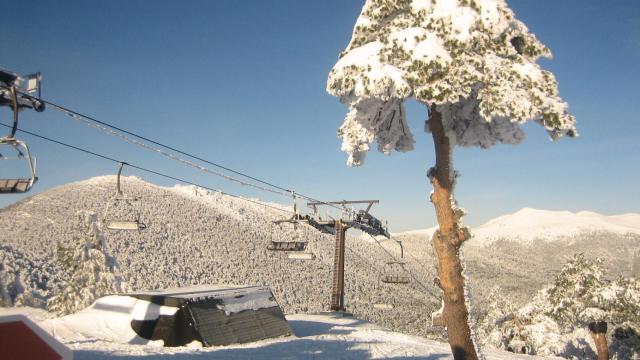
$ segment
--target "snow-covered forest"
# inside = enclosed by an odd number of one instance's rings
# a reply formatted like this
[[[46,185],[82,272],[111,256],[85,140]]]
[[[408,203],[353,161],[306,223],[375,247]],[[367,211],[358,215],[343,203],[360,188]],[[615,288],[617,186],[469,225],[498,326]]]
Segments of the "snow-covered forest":
[[[113,256],[117,264],[116,274],[123,277],[132,290],[157,289],[198,284],[246,284],[270,286],[285,313],[311,313],[328,310],[334,255],[334,239],[307,226],[300,227],[296,233],[289,224],[274,225],[272,221],[289,217],[290,213],[284,213],[223,195],[192,187],[160,188],[131,177],[125,177],[123,187],[128,195],[138,197],[140,219],[149,228],[140,232],[101,231],[106,256]],[[79,223],[77,213],[94,212],[100,218],[113,191],[116,177],[108,176],[63,186],[2,210],[1,226],[4,230],[0,240],[5,246],[2,270],[10,280],[2,284],[14,301],[21,292],[32,290],[41,297],[48,297],[64,278],[59,272],[54,254],[59,246],[68,246],[85,233],[85,224]],[[372,242],[355,237],[347,240],[345,288],[347,308],[359,316],[396,330],[414,334],[427,335],[430,330],[430,311],[437,308],[439,299],[425,296],[425,292],[435,294],[432,267],[423,268],[417,263],[407,265],[419,280],[408,285],[396,286],[380,282],[385,263],[399,256],[399,247],[392,241],[383,241],[386,252]],[[271,240],[290,240],[296,237],[309,240],[309,247],[316,257],[313,261],[289,260],[284,252],[273,252],[266,250]],[[31,273],[12,264],[13,257],[30,259],[34,265],[54,270],[46,272],[46,282],[31,278]],[[388,310],[372,307],[376,303],[391,304],[394,309]]]
[[[125,193],[140,198],[136,209],[148,229],[138,232],[117,232],[104,229],[101,224],[107,202],[113,195],[115,176],[104,176],[56,188],[6,208],[0,212],[0,227],[7,229],[0,234],[0,290],[4,306],[27,305],[67,314],[89,304],[76,301],[128,290],[158,289],[198,284],[253,284],[270,286],[286,314],[315,313],[328,309],[335,239],[304,226],[296,234],[287,223],[280,227],[270,222],[287,216],[271,208],[194,187],[162,188],[133,177],[123,177]],[[590,352],[588,332],[580,319],[564,319],[551,311],[558,300],[585,303],[584,297],[614,291],[625,294],[628,303],[638,302],[638,282],[630,279],[639,272],[640,236],[631,230],[620,235],[604,227],[602,232],[568,232],[546,240],[544,248],[506,238],[481,246],[470,243],[464,252],[475,301],[474,311],[485,347],[537,354],[554,354],[579,357]],[[395,234],[392,239],[403,242],[406,267],[413,277],[407,285],[384,284],[380,280],[387,262],[400,256],[396,241],[381,241],[384,250],[369,238],[354,234],[347,240],[345,289],[347,310],[359,317],[395,331],[443,340],[443,328],[431,326],[430,313],[439,307],[439,298],[433,280],[435,273],[432,250],[428,242],[432,230]],[[618,311],[624,304],[602,305],[615,316],[610,326],[610,333],[628,337],[612,344],[612,351],[627,355],[632,348],[639,322],[630,306],[626,313]],[[586,277],[595,271],[598,281],[591,294],[579,294],[567,290],[554,298],[545,296],[567,277],[566,267],[579,267]],[[312,261],[289,260],[284,253],[266,251],[270,240],[291,239],[295,236],[309,240],[316,259]],[[87,285],[82,296],[67,287],[78,279],[103,285]],[[566,265],[570,255],[581,252],[600,255],[604,260],[580,257]],[[65,254],[82,268],[72,269],[65,265]],[[617,248],[607,249],[602,240],[617,242]],[[538,218],[548,217],[549,212],[539,211]],[[67,298],[67,308],[55,304]],[[539,338],[542,327],[546,330],[547,337]],[[87,272],[98,277],[85,278]]]

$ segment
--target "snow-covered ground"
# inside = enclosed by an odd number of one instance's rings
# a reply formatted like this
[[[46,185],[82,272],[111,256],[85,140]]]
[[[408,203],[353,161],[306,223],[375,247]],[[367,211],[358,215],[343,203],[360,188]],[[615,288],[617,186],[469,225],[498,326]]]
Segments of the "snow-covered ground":
[[[125,313],[135,307],[129,297],[112,297],[103,300],[100,306],[94,305],[78,313],[60,318],[52,318],[43,310],[28,308],[0,308],[0,315],[23,313],[29,316],[50,332],[74,351],[74,359],[170,359],[177,360],[198,358],[203,359],[403,359],[415,358],[438,360],[453,359],[448,344],[386,330],[365,321],[354,318],[337,316],[331,313],[312,315],[305,314],[289,315],[287,318],[295,336],[272,339],[246,344],[205,348],[196,342],[184,347],[164,348],[161,341],[147,341],[136,336],[131,329],[126,329],[130,318]],[[497,351],[486,351],[487,358],[496,360],[507,359],[537,359],[533,357]],[[103,307],[110,302],[126,311],[117,311]]]

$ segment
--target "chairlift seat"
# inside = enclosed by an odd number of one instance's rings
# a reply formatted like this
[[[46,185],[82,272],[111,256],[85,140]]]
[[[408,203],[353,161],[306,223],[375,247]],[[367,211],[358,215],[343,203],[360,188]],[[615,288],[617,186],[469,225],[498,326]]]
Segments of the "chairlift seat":
[[[390,310],[394,308],[395,307],[391,304],[385,303],[375,303],[374,305],[373,303],[373,308],[381,310]]]
[[[309,252],[295,252],[293,253],[289,253],[288,255],[288,259],[297,260],[314,260],[316,256],[313,253]]]
[[[405,284],[410,282],[410,280],[408,276],[396,275],[384,275],[382,278],[382,282],[386,283],[397,284]]]
[[[146,225],[144,223],[137,221],[107,221],[106,224],[107,229],[114,230],[142,230],[146,229]]]
[[[16,158],[5,156],[4,153],[0,156],[0,160],[18,160],[22,159],[27,162],[31,176],[27,178],[0,178],[0,193],[4,194],[17,193],[24,193],[29,191],[33,186],[37,180],[36,171],[35,158],[31,157],[29,149],[26,143],[12,137],[4,137],[0,139],[0,145],[12,147],[18,154]]]
[[[268,250],[275,251],[304,251],[306,248],[307,242],[299,241],[272,241],[267,247]]]
[[[119,230],[130,231],[135,230],[139,231],[144,230],[148,227],[143,223],[139,221],[139,211],[135,207],[133,203],[139,200],[139,198],[126,196],[122,191],[120,185],[120,179],[123,167],[127,163],[120,163],[119,169],[117,174],[116,189],[116,194],[107,204],[104,214],[105,219],[103,221],[106,228],[112,230]],[[127,208],[135,213],[133,216],[114,215],[110,213],[110,207],[112,206],[117,208],[119,203],[123,203],[126,209]],[[124,216],[125,220],[121,220]],[[120,208],[118,211],[122,211]]]
[[[35,180],[28,178],[22,178],[18,179],[0,179],[0,193],[24,193],[29,191],[33,185]]]
[[[385,273],[380,280],[384,283],[397,284],[406,284],[410,282],[410,276],[406,274],[403,262],[396,261],[392,261],[385,264]]]

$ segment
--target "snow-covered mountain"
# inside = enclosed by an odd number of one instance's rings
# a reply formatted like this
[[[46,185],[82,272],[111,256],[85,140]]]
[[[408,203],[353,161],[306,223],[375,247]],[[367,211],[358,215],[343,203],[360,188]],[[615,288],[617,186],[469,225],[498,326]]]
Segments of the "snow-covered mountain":
[[[528,242],[539,240],[549,241],[567,239],[574,239],[582,234],[597,233],[608,233],[620,235],[631,234],[640,234],[640,214],[632,213],[610,216],[602,215],[594,212],[584,211],[579,212],[539,210],[530,208],[524,208],[515,213],[498,217],[472,230],[473,237],[471,243],[486,245],[499,240],[506,240]]]
[[[575,253],[583,253],[589,258],[601,257],[612,275],[640,277],[640,214],[630,214],[607,216],[585,211],[574,213],[566,211],[553,211],[525,208],[513,214],[501,216],[471,230],[473,238],[466,243],[463,249],[467,272],[472,281],[474,296],[482,302],[491,287],[498,285],[517,303],[525,303],[539,289],[549,283],[567,260]],[[432,265],[431,253],[424,250],[425,244],[429,244],[435,227],[393,234],[394,238],[402,241],[409,258],[414,256],[422,262],[423,266]]]
[[[136,210],[149,228],[140,232],[104,232],[107,252],[115,257],[121,273],[133,290],[155,289],[202,284],[245,284],[270,286],[285,313],[315,313],[327,309],[329,303],[335,241],[332,237],[320,234],[314,229],[304,226],[295,233],[291,227],[273,225],[272,221],[287,216],[277,210],[192,186],[160,187],[133,177],[124,177],[123,184],[124,193],[141,199]],[[502,230],[503,239],[515,239],[518,234],[526,235],[539,228],[553,234],[566,234],[571,241],[546,242],[541,248],[536,241],[492,241],[487,245],[479,242],[479,235],[464,247],[465,266],[480,313],[484,297],[493,285],[500,285],[515,303],[522,303],[551,281],[553,276],[573,253],[584,252],[591,257],[602,256],[615,274],[640,276],[640,233],[625,229],[638,229],[638,215],[630,214],[610,217],[594,214],[525,210],[493,220],[473,231],[476,235],[493,228]],[[442,330],[430,327],[430,313],[440,305],[440,293],[433,283],[435,276],[435,263],[429,239],[435,228],[395,234],[392,240],[380,240],[378,244],[369,237],[354,236],[348,239],[346,256],[345,301],[347,308],[361,318],[399,332],[438,338]],[[30,197],[0,210],[0,305],[9,305],[22,292],[35,289],[33,305],[41,306],[56,285],[58,269],[53,256],[57,243],[66,244],[83,233],[77,215],[93,211],[101,219],[115,188],[115,176],[104,176],[62,186]],[[316,259],[312,261],[288,260],[286,254],[265,249],[271,240],[287,240],[296,236],[308,240]],[[381,275],[388,270],[387,262],[399,260],[400,248],[395,240],[402,240],[405,266],[412,276],[410,285],[395,285],[381,283]],[[590,230],[582,232],[581,223],[591,224]]]
[[[128,196],[141,198],[135,208],[147,228],[143,231],[122,232],[103,230],[106,252],[116,258],[120,274],[134,290],[157,289],[204,284],[241,284],[270,286],[285,313],[315,313],[329,309],[335,240],[308,226],[300,226],[296,232],[290,224],[274,225],[273,220],[282,219],[291,215],[264,206],[191,186],[162,187],[150,184],[134,177],[122,177],[122,188]],[[38,290],[31,297],[32,305],[41,306],[56,285],[56,264],[53,254],[57,244],[69,244],[71,239],[82,235],[78,214],[94,212],[99,220],[105,217],[106,205],[114,194],[116,177],[103,176],[51,189],[0,210],[0,303],[10,304],[24,291]],[[393,330],[411,334],[427,336],[434,331],[430,326],[430,313],[439,306],[438,292],[431,281],[435,270],[416,261],[408,261],[405,266],[415,279],[410,284],[398,285],[382,283],[381,278],[387,267],[386,263],[400,255],[396,242],[386,240],[376,243],[354,236],[348,239],[345,264],[345,304],[356,316]],[[313,261],[290,260],[285,253],[268,251],[267,246],[272,241],[290,240],[296,238],[309,240],[309,247],[316,257]]]
[[[575,213],[567,211],[555,211],[524,208],[514,213],[497,217],[480,226],[471,229],[473,237],[468,244],[478,246],[487,246],[499,240],[514,241],[529,244],[535,241],[574,241],[582,235],[595,234],[630,235],[640,235],[640,213],[630,213],[618,215],[608,216],[588,211],[582,211]],[[423,237],[430,238],[437,227],[409,231],[393,234],[397,237]]]

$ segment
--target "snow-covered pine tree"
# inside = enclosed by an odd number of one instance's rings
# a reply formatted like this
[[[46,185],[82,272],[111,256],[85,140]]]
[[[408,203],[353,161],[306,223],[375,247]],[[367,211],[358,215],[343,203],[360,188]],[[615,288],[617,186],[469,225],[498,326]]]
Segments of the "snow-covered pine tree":
[[[640,282],[633,278],[620,278],[614,281],[606,280],[606,269],[602,259],[589,260],[581,253],[575,255],[562,269],[556,277],[553,285],[546,290],[546,299],[549,304],[546,312],[560,324],[566,332],[574,332],[580,328],[588,328],[596,346],[599,359],[609,359],[609,354],[606,338],[608,333],[614,333],[619,325],[626,326],[630,328],[640,328],[640,286]],[[615,349],[616,354],[627,350]],[[607,327],[612,327],[614,330],[607,332]],[[620,348],[625,346],[616,346]]]
[[[576,326],[585,327],[591,322],[607,320],[607,311],[615,300],[603,295],[610,282],[603,277],[606,272],[603,260],[599,258],[592,261],[586,258],[583,253],[578,253],[569,261],[565,264],[560,272],[556,277],[553,284],[547,291],[548,301],[551,306],[548,312],[565,330],[569,330]]]
[[[496,285],[497,286],[492,287],[485,301],[485,305],[486,313],[480,323],[479,330],[483,346],[488,343],[497,348],[506,348],[506,345],[502,335],[499,329],[503,323],[515,318],[516,307],[503,295],[503,291],[501,287]]]
[[[372,141],[377,140],[379,150],[385,153],[412,150],[414,140],[407,124],[404,100],[412,98],[428,107],[429,113],[424,130],[431,132],[435,146],[436,164],[427,174],[434,188],[431,199],[435,206],[439,227],[432,240],[438,259],[438,270],[445,303],[443,319],[447,326],[449,342],[456,359],[477,359],[477,354],[472,341],[464,295],[464,281],[458,251],[470,234],[462,225],[460,219],[465,213],[456,207],[453,195],[455,173],[452,164],[452,150],[455,145],[487,148],[499,142],[513,144],[520,143],[524,135],[519,125],[531,119],[546,128],[554,140],[564,135],[576,136],[575,119],[567,112],[567,105],[558,95],[556,80],[550,72],[541,70],[536,61],[541,57],[550,57],[551,53],[514,15],[503,0],[367,0],[355,25],[351,41],[329,74],[327,91],[349,106],[349,111],[337,135],[343,139],[342,150],[348,153],[348,165],[355,166],[362,164]]]
[[[493,316],[487,316],[487,320],[498,319],[498,321],[483,321],[482,328],[484,335],[484,343],[490,346],[516,352],[524,352],[534,355],[556,355],[576,359],[595,357],[596,353],[604,358],[607,354],[604,336],[612,340],[608,351],[612,359],[631,359],[640,357],[640,283],[637,279],[621,277],[614,281],[607,280],[607,271],[601,259],[590,260],[582,254],[575,254],[562,268],[551,285],[539,291],[532,301],[508,316],[501,317],[503,313],[500,296],[489,296]],[[594,338],[593,345],[587,341],[590,336],[588,326],[599,321],[607,321],[609,331],[601,333],[602,339]]]
[[[562,348],[560,340],[560,329],[553,319],[547,316],[540,309],[544,307],[540,301],[542,297],[538,297],[521,309],[517,309],[503,294],[502,289],[496,285],[491,291],[486,301],[487,313],[480,325],[483,345],[489,347],[517,353],[533,354],[546,356],[560,353]]]
[[[53,291],[53,296],[48,300],[47,305],[48,310],[63,315],[75,312],[88,306],[99,297],[126,291],[127,287],[121,278],[115,274],[115,261],[104,252],[104,238],[98,226],[95,213],[80,212],[78,217],[84,229],[84,236],[74,238],[70,245],[66,246],[58,242],[55,257],[62,274],[63,280],[59,286]]]

